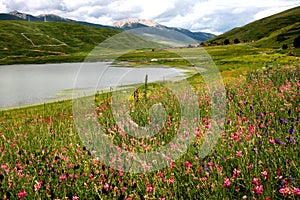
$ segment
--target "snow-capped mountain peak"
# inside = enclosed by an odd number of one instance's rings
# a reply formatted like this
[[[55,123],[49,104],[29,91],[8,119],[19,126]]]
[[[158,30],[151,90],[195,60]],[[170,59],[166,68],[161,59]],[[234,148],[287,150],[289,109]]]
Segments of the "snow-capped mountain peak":
[[[111,25],[119,28],[127,27],[130,26],[134,24],[140,24],[150,27],[158,27],[163,26],[159,24],[155,22],[154,22],[144,19],[130,18],[126,18],[128,19],[124,19],[116,22]]]

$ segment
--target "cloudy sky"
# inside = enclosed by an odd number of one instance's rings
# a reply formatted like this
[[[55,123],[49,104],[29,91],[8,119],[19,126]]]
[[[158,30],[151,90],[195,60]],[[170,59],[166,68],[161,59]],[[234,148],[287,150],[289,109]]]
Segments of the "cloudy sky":
[[[135,18],[148,19],[167,26],[187,28],[193,31],[204,31],[219,34],[232,29],[232,28],[244,25],[250,22],[285,10],[293,7],[300,6],[300,0],[45,0],[0,0],[0,12],[4,13],[16,10],[34,15],[45,14],[56,14],[60,16],[76,20],[86,21],[99,24],[109,25],[116,21],[126,18]]]

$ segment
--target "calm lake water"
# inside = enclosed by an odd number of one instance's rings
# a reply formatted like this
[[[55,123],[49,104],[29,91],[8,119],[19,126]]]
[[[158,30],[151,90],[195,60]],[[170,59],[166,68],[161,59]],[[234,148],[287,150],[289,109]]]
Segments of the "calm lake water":
[[[141,68],[119,67],[114,67],[107,63],[102,62],[98,63],[80,63],[28,65],[16,65],[0,66],[0,108],[4,108],[17,106],[21,106],[38,103],[42,103],[64,97],[69,99],[72,95],[71,91],[74,89],[93,89],[97,88],[101,89],[114,88],[118,86],[144,82],[146,74],[148,75],[148,81],[152,82],[160,80],[165,80],[177,77],[183,77],[185,70],[183,70],[172,68]]]

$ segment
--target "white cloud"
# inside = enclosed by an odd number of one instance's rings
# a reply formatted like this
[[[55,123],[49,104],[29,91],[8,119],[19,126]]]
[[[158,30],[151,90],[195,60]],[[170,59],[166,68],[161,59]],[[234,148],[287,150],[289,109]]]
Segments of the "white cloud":
[[[6,13],[8,9],[7,9],[5,4],[1,1],[0,2],[0,12],[2,13]]]
[[[285,6],[283,7],[279,7],[269,8],[265,10],[261,10],[263,11],[257,13],[254,15],[254,19],[257,20],[261,19],[265,17],[267,17],[273,14],[281,12],[290,8],[292,7],[289,6]]]
[[[50,13],[56,14],[67,18],[101,24],[108,25],[120,19],[132,17],[153,20],[164,25],[190,29],[196,31],[206,31],[214,33],[219,33],[227,31],[235,27],[244,25],[254,20],[262,18],[279,12],[300,5],[299,0],[227,0],[228,1],[220,0],[84,0],[50,0],[46,1],[42,0],[0,0],[0,12],[8,12],[13,10],[17,10],[35,15],[39,14]]]

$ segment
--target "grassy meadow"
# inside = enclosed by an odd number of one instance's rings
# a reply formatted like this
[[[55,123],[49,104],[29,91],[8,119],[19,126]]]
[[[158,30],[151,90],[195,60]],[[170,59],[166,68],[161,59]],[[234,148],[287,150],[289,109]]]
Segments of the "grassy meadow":
[[[62,101],[19,109],[0,111],[0,199],[162,199],[298,199],[300,195],[300,155],[299,136],[300,110],[299,104],[300,94],[300,73],[299,58],[291,56],[279,50],[253,47],[248,44],[209,47],[205,48],[223,76],[226,93],[227,114],[220,123],[224,124],[215,146],[204,158],[199,153],[201,146],[211,130],[211,116],[210,112],[212,100],[208,94],[207,87],[200,74],[195,74],[187,79],[198,98],[199,120],[194,122],[194,127],[187,133],[196,136],[185,154],[176,160],[168,160],[169,164],[164,168],[146,173],[131,173],[121,168],[116,170],[104,164],[95,156],[97,152],[83,143],[78,133],[72,108],[72,101]],[[166,119],[158,133],[152,137],[136,138],[125,134],[113,117],[111,93],[99,94],[94,97],[96,111],[93,116],[83,116],[87,121],[91,118],[97,121],[106,137],[121,148],[131,152],[149,152],[161,147],[170,142],[180,126],[185,126],[180,121],[181,112],[176,97],[166,88],[152,82],[138,89],[139,97],[132,94],[128,102],[131,119],[143,127],[151,123],[148,110],[154,104],[160,102],[166,109]],[[128,53],[118,58],[118,61],[129,61],[135,66],[143,64],[161,64],[179,67],[192,65],[175,53],[183,52],[191,58],[198,56],[199,48],[184,48],[173,50],[158,50],[146,49]],[[87,134],[93,132],[92,127],[86,127]],[[151,62],[154,57],[157,61]],[[201,63],[196,63],[201,67]]]

